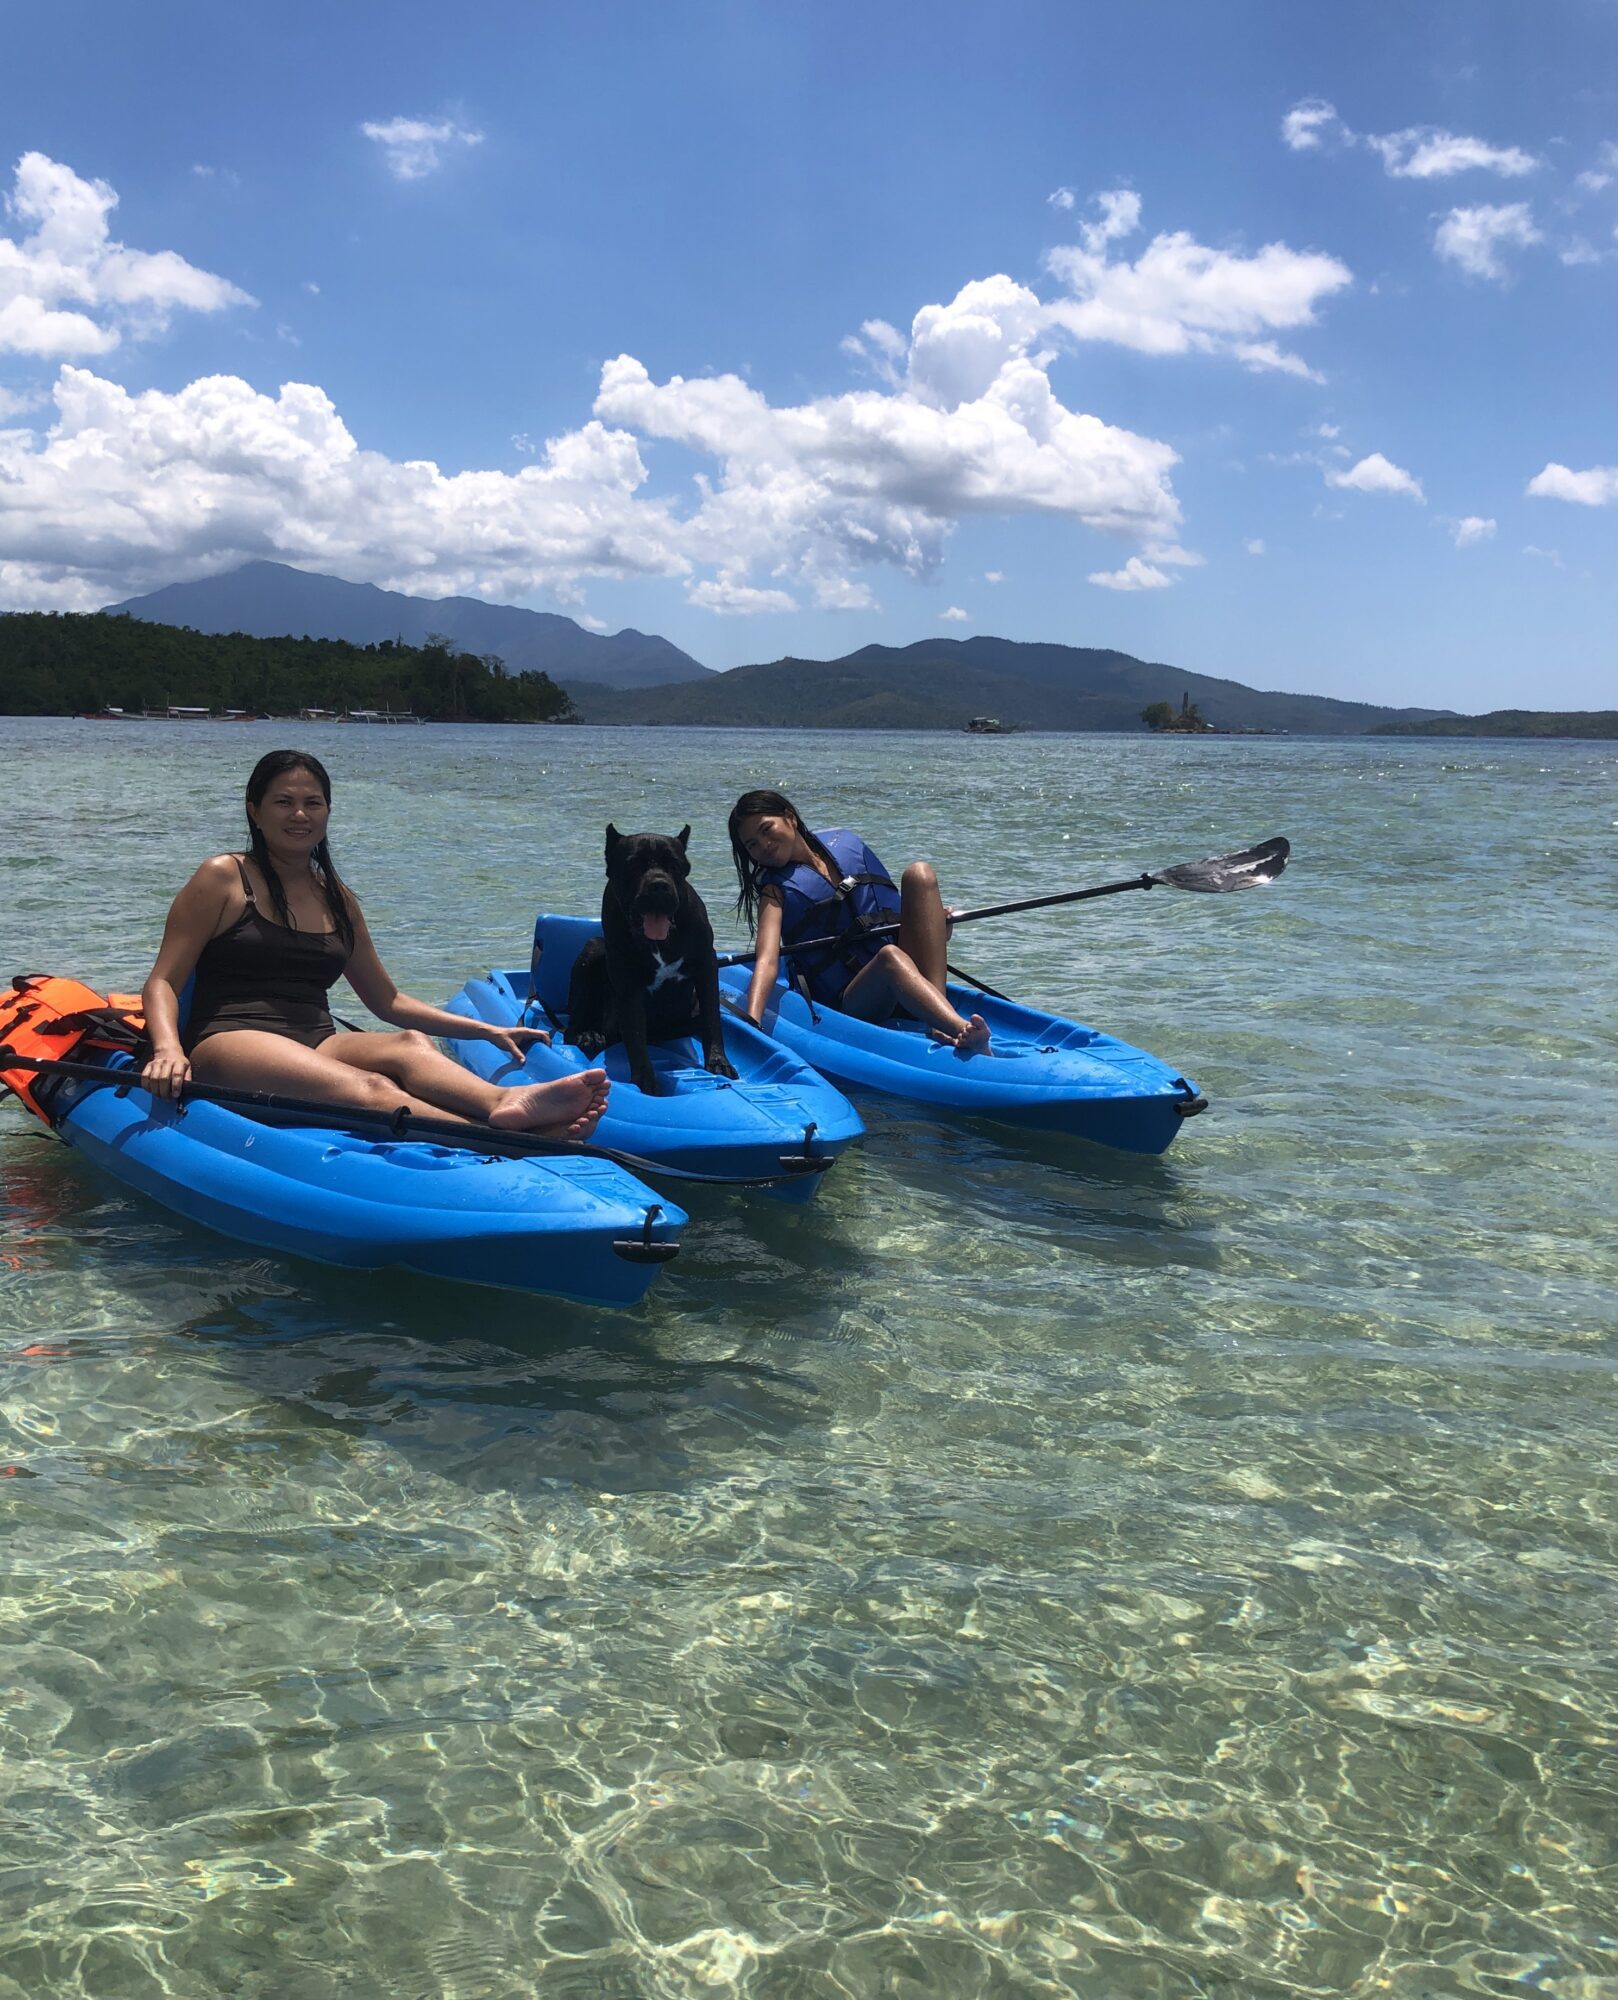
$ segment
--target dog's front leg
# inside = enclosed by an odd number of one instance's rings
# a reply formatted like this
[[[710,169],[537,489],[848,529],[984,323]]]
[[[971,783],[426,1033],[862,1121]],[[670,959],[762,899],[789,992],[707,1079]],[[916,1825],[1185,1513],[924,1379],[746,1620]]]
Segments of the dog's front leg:
[[[717,965],[711,955],[703,973],[697,979],[697,1006],[700,1036],[704,1054],[705,1066],[708,1072],[734,1080],[738,1073],[726,1055],[724,1048]]]
[[[649,1057],[645,989],[637,982],[631,990],[618,996],[619,1021],[630,1081],[648,1094],[662,1094],[662,1087]]]

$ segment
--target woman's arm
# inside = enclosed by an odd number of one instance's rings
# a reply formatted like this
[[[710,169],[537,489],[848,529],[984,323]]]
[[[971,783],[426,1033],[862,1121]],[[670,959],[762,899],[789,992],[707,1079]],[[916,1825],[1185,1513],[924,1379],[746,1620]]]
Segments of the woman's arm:
[[[144,1017],[153,1052],[141,1073],[142,1084],[156,1097],[173,1098],[191,1075],[191,1065],[181,1046],[178,1022],[179,995],[195,968],[202,949],[217,932],[239,881],[232,858],[221,854],[204,863],[175,898],[168,913],[159,953],[141,991]]]
[[[350,894],[347,905],[355,928],[355,943],[345,971],[347,981],[363,1004],[374,1014],[393,1026],[449,1039],[489,1041],[518,1058],[533,1042],[550,1043],[549,1031],[518,1027],[506,1028],[457,1015],[401,992],[380,960],[357,900]]]
[[[756,1024],[761,1023],[767,998],[775,983],[779,969],[783,908],[778,892],[766,888],[761,894],[755,944],[754,969],[743,1010]]]

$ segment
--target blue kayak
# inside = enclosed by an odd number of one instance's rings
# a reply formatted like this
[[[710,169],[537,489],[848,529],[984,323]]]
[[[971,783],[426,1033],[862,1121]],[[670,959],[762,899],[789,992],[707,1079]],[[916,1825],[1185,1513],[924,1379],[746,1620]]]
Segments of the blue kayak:
[[[942,1113],[980,1117],[1031,1130],[1060,1133],[1131,1152],[1158,1155],[1171,1144],[1185,1118],[1207,1107],[1193,1083],[1154,1056],[1097,1030],[956,985],[948,988],[952,1005],[964,1016],[979,1012],[992,1030],[990,1052],[963,1058],[918,1022],[901,1018],[873,1024],[809,1001],[779,980],[766,1006],[764,1026],[783,1046],[847,1088],[879,1092]],[[751,979],[751,966],[743,964],[721,970],[722,990],[742,1001]]]
[[[342,1129],[269,1123],[199,1099],[183,1106],[73,1078],[55,1079],[41,1095],[58,1136],[122,1183],[237,1241],[360,1270],[396,1266],[434,1276],[618,1307],[637,1303],[674,1247],[687,1215],[613,1163],[585,1156],[505,1157],[418,1140],[370,1139]],[[127,1054],[74,1056],[127,1074]]]
[[[520,1068],[487,1041],[452,1041],[451,1050],[474,1073],[504,1083],[524,1078],[540,1081],[594,1066],[605,1067],[612,1083],[608,1107],[595,1131],[595,1142],[671,1168],[721,1175],[781,1174],[783,1160],[810,1155],[830,1162],[865,1130],[859,1115],[840,1091],[765,1033],[728,1015],[723,1026],[725,1052],[738,1073],[735,1082],[710,1074],[691,1038],[651,1045],[650,1055],[664,1093],[649,1095],[630,1082],[622,1044],[592,1059],[563,1043],[569,980],[578,952],[601,928],[595,919],[540,914],[531,966],[473,978],[447,1004],[450,1011],[481,1022],[551,1028],[554,1042],[531,1048]],[[811,1200],[824,1174],[804,1173],[770,1190],[791,1202]]]

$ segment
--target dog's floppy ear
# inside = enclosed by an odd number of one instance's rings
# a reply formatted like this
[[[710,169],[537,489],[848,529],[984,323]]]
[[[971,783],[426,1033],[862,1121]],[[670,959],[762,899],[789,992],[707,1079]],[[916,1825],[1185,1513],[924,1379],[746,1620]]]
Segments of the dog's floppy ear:
[[[680,831],[676,838],[677,843],[683,852],[687,851],[691,828],[688,822]]]
[[[605,855],[607,866],[611,866],[615,852],[622,843],[624,837],[619,833],[614,824],[609,822],[606,828],[605,845]]]

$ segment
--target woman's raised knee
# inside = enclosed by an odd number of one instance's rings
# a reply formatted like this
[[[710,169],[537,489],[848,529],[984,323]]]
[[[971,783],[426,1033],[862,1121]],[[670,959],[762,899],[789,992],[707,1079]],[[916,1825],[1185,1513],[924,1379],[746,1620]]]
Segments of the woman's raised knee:
[[[901,879],[901,888],[924,892],[937,889],[937,874],[932,864],[925,861],[917,861],[910,864],[904,869]]]
[[[404,1030],[396,1032],[393,1038],[393,1052],[412,1059],[435,1052],[436,1045],[431,1037],[419,1030]]]

